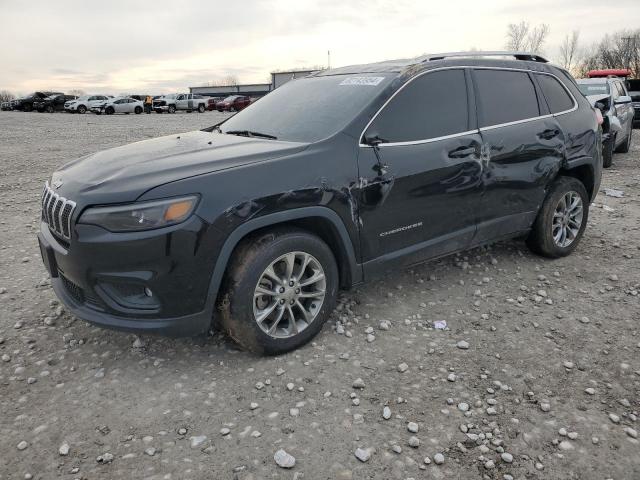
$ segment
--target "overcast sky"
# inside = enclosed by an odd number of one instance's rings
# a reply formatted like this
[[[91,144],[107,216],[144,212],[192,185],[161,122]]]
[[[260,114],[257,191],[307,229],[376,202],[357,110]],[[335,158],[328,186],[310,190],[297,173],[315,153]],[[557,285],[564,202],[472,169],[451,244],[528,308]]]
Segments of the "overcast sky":
[[[0,88],[23,94],[38,89],[67,90],[79,88],[91,93],[160,93],[183,90],[234,74],[242,83],[267,82],[271,71],[327,64],[327,50],[331,50],[331,65],[336,66],[415,56],[425,53],[464,50],[474,47],[487,50],[504,48],[506,24],[527,20],[532,24],[547,23],[551,29],[545,53],[553,58],[564,35],[579,28],[582,46],[590,45],[605,33],[625,28],[640,28],[640,0],[454,0],[433,2],[425,0],[331,0],[313,2],[302,0],[246,0],[240,1],[204,0],[0,0]]]

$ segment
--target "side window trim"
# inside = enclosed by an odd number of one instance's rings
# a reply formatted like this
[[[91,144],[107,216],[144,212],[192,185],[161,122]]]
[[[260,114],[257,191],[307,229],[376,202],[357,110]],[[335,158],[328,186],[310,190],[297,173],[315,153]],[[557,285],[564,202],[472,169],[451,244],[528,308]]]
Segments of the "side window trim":
[[[553,114],[548,113],[546,114],[506,123],[492,125],[481,127],[479,127],[479,131],[490,130],[507,126],[530,122],[535,120],[560,116],[577,110],[578,104],[574,96],[557,76],[548,72],[525,70],[527,69],[521,69],[498,67],[492,67],[474,66],[471,70],[504,70],[525,72],[531,75],[531,73],[544,75],[548,75],[559,81],[562,86],[569,95],[573,102],[573,106],[571,109]],[[532,80],[537,93],[538,86],[537,82]],[[474,77],[474,91],[477,97],[477,89],[475,86],[476,82]]]
[[[467,100],[469,107],[467,110],[467,126],[476,124],[476,119],[472,117],[472,112],[470,104],[469,85],[469,80],[466,71],[470,68],[463,66],[454,66],[450,67],[445,67],[427,70],[411,78],[406,82],[391,95],[372,117],[361,133],[359,139],[359,147],[372,148],[372,145],[363,144],[362,141],[368,128],[394,98],[400,92],[416,79],[433,72],[448,70],[463,70],[467,92]],[[466,131],[439,137],[409,141],[381,143],[377,147],[386,148],[396,146],[403,146],[424,144],[468,135],[475,133],[479,133],[479,129],[475,128]],[[475,113],[475,104],[472,109]]]

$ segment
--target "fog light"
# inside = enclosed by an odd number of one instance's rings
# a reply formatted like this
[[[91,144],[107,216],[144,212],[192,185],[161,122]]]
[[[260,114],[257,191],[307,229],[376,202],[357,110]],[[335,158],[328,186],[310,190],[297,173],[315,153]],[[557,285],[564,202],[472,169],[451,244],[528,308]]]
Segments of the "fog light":
[[[145,287],[144,290],[144,292],[147,297],[151,297],[153,296],[153,292],[147,287]]]

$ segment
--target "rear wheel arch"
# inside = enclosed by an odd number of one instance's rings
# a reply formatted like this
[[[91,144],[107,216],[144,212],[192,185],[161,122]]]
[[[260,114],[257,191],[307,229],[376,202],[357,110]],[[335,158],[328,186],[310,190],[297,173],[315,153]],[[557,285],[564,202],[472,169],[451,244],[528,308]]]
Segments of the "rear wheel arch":
[[[596,192],[594,192],[595,184],[595,176],[593,166],[589,164],[583,164],[570,168],[563,168],[558,172],[558,176],[564,176],[576,178],[578,180],[583,184],[588,194],[590,199],[593,199]]]
[[[288,227],[299,228],[317,236],[327,244],[334,254],[339,269],[340,287],[347,287],[362,281],[362,270],[356,259],[354,247],[344,224],[338,215],[331,209],[324,207],[303,207],[303,208],[270,214],[245,222],[234,230],[227,238],[217,258],[210,284],[208,296],[209,300],[216,302],[224,275],[227,270],[231,258],[236,248],[244,238],[275,228]]]

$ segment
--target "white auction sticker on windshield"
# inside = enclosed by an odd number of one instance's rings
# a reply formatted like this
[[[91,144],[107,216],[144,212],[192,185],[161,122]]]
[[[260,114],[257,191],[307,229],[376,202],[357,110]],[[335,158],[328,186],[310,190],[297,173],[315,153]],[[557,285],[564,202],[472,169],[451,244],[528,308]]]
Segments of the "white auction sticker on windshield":
[[[349,77],[342,81],[339,85],[347,85],[368,86],[377,86],[385,77],[375,77],[365,76],[363,77]]]

